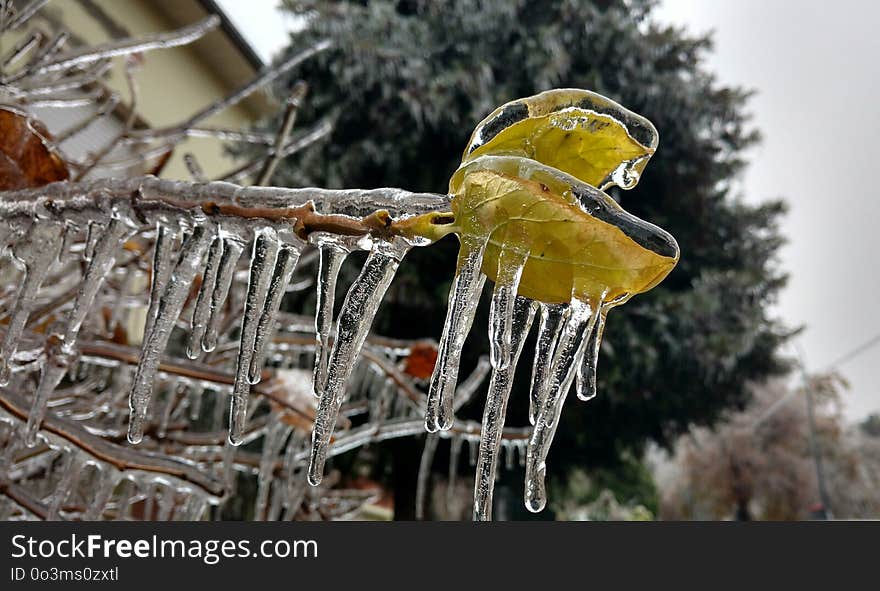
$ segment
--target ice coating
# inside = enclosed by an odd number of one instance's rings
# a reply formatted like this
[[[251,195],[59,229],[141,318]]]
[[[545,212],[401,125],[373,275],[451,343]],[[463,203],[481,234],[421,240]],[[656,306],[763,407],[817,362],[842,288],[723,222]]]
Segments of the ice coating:
[[[340,241],[329,235],[318,237],[319,260],[315,322],[316,338],[315,360],[313,376],[313,391],[316,397],[321,397],[326,379],[328,358],[330,350],[329,344],[331,335],[334,311],[337,278],[343,262],[349,253],[349,249]]]
[[[448,310],[438,350],[438,356],[429,387],[425,422],[427,431],[447,430],[452,426],[454,394],[458,376],[459,361],[464,342],[470,330],[485,278],[481,270],[484,249],[485,245],[482,239],[463,236],[459,256],[459,266],[450,289]]]
[[[528,98],[512,101],[498,108],[477,125],[464,152],[463,162],[488,154],[517,156],[538,161],[567,173],[590,185],[603,189],[615,184],[626,190],[633,188],[658,144],[659,134],[650,121],[607,98],[591,91],[576,89],[553,89]]]
[[[51,265],[56,260],[61,247],[63,226],[57,223],[33,223],[24,238],[13,246],[13,255],[20,262],[24,269],[24,273],[0,349],[0,386],[8,384],[10,378],[12,357],[16,351],[21,335],[34,304],[37,293],[48,273]]]
[[[223,249],[223,240],[216,236],[212,241],[207,254],[205,266],[202,275],[202,280],[196,300],[192,318],[190,336],[187,344],[186,353],[190,359],[198,359],[202,351],[202,344],[211,312],[211,294],[213,293]]]
[[[225,236],[222,240],[222,252],[210,297],[210,303],[208,319],[204,334],[201,341],[202,351],[211,352],[216,348],[219,336],[219,325],[221,317],[220,312],[227,298],[233,280],[236,265],[244,249],[244,244],[240,239]]]
[[[549,377],[556,348],[566,323],[566,319],[570,309],[568,304],[541,304],[541,317],[533,362],[532,381],[530,391],[529,422],[534,425],[536,412],[546,394],[549,384]]]
[[[48,400],[64,376],[75,353],[74,346],[80,329],[107,275],[113,267],[122,242],[133,232],[133,228],[124,220],[114,215],[110,220],[100,237],[96,241],[91,257],[88,262],[76,295],[63,334],[55,334],[47,341],[47,358],[44,364],[28,418],[25,440],[30,447],[36,443],[36,435],[42,422]]]
[[[308,474],[309,481],[313,486],[321,483],[325,460],[348,380],[382,299],[393,279],[401,260],[409,249],[409,244],[399,239],[392,242],[377,241],[357,278],[347,293],[336,326],[334,343],[330,355],[328,371],[324,391],[320,399],[312,435],[312,446]]]
[[[423,520],[425,517],[425,507],[427,500],[427,491],[430,474],[439,438],[438,433],[428,433],[425,437],[424,447],[420,462],[417,480],[417,484],[415,506],[415,516],[416,520]]]
[[[140,358],[134,378],[130,395],[130,413],[128,439],[131,443],[139,443],[142,438],[152,393],[155,375],[159,365],[160,358],[166,347],[174,324],[182,309],[187,295],[198,270],[201,259],[210,242],[211,235],[204,225],[196,225],[182,247],[179,259],[173,270],[169,269],[167,280],[160,278],[159,272],[154,270],[155,280],[151,296],[157,298],[156,304],[151,300],[151,312],[148,316]],[[156,257],[164,256],[161,251],[157,236]]]
[[[526,462],[525,501],[526,508],[533,512],[542,511],[546,503],[545,477],[546,473],[546,459],[559,422],[564,401],[571,386],[580,357],[583,353],[585,338],[594,325],[598,316],[598,308],[593,308],[587,303],[576,300],[572,302],[572,310],[554,355],[550,379],[550,386],[545,397],[537,409],[534,428],[528,446]]]
[[[522,350],[524,340],[531,326],[535,311],[535,304],[526,298],[518,296],[508,312],[512,328],[510,336],[511,355],[508,363],[504,367],[494,366],[484,409],[481,435],[475,482],[474,505],[474,520],[479,521],[491,520],[492,510],[492,499],[497,468],[497,460],[501,444],[501,433],[504,426],[507,404],[518,359]]]
[[[281,301],[300,256],[304,243],[294,238],[292,242],[286,241],[282,243],[277,254],[275,265],[265,298],[254,338],[254,350],[250,365],[248,379],[251,384],[255,384],[260,381],[262,367],[266,352],[275,324]]]
[[[592,329],[584,351],[583,358],[578,371],[576,385],[576,389],[577,395],[580,400],[587,401],[595,397],[597,393],[596,375],[598,360],[606,319],[606,310],[601,310]]]
[[[242,317],[241,332],[230,411],[229,428],[229,442],[235,445],[241,444],[247,417],[250,388],[251,363],[254,357],[259,323],[265,309],[266,301],[281,246],[275,229],[266,228],[257,232],[254,242],[250,266],[248,284],[244,310]]]
[[[500,255],[490,310],[490,360],[494,369],[505,369],[510,362],[512,347],[512,325],[514,301],[518,292],[519,282],[529,255],[514,249],[502,248]]]
[[[161,368],[161,394],[149,424],[159,438],[167,428],[170,435],[187,418],[203,415],[222,434],[224,400],[231,395],[229,440],[237,445],[257,440],[264,433],[264,451],[257,470],[254,456],[228,444],[209,453],[224,457],[226,490],[231,495],[238,472],[260,473],[255,512],[267,519],[295,513],[301,500],[315,494],[303,492],[306,479],[319,482],[326,456],[371,441],[414,433],[422,421],[412,416],[426,402],[425,426],[433,430],[454,428],[450,434],[433,434],[427,440],[419,477],[423,504],[432,453],[440,437],[452,437],[456,456],[467,441],[470,461],[476,464],[475,519],[489,519],[498,454],[503,446],[507,463],[527,461],[527,501],[537,511],[546,503],[543,474],[563,403],[576,375],[579,397],[595,396],[595,370],[607,308],[651,288],[672,268],[679,255],[671,236],[625,212],[592,184],[633,186],[656,143],[609,107],[582,101],[539,112],[527,99],[480,131],[478,142],[450,183],[451,198],[415,196],[402,190],[349,191],[237,187],[228,183],[201,184],[146,179],[46,186],[43,196],[55,211],[79,198],[78,208],[90,208],[96,191],[135,207],[142,234],[122,250],[130,260],[138,260],[151,225],[156,225],[150,298],[142,354],[129,356],[137,365],[131,408],[131,435],[143,430],[160,356],[173,326],[191,320],[192,327],[186,355],[204,360],[183,368],[170,355]],[[369,392],[342,409],[351,372],[379,349],[361,350],[377,308],[407,247],[426,245],[448,233],[457,233],[462,245],[446,323],[426,401],[419,390],[422,381],[405,378],[396,386],[374,367],[363,371]],[[107,209],[91,220],[39,210],[16,229],[4,219],[0,246],[12,248],[20,263],[26,255],[33,227],[61,224],[60,266],[72,264],[72,255],[84,246],[70,239],[88,224],[83,286],[68,291],[72,304],[67,326],[47,325],[44,343],[25,330],[30,342],[15,355],[16,371],[41,373],[29,417],[28,440],[36,436],[45,404],[66,371],[95,384],[100,393],[110,380],[124,382],[126,371],[67,355],[84,313],[94,306],[103,277],[100,270],[113,265],[103,238],[115,232]],[[321,394],[311,450],[289,443],[279,471],[279,451],[287,435],[273,431],[272,416],[264,413],[264,395],[271,404],[285,404],[270,381],[252,389],[261,403],[249,403],[252,387],[261,377],[265,356],[270,366],[293,367],[296,360],[310,359],[306,346],[282,333],[271,348],[280,303],[302,247],[295,240],[308,239],[319,247],[318,305],[315,319],[314,393]],[[486,277],[493,281],[489,328],[492,376],[482,428],[472,421],[455,421],[455,413],[476,389],[469,379],[458,386],[458,363]],[[542,311],[529,397],[534,425],[526,453],[523,439],[502,438],[504,410],[523,343],[537,307]],[[157,480],[142,488],[151,514],[174,518],[204,511],[205,496]],[[289,229],[273,209],[292,209],[312,202],[316,212],[333,217],[332,223],[349,230],[363,217],[374,223],[363,236],[338,236],[296,226],[297,239],[284,233]],[[348,291],[334,336],[332,331],[336,275],[349,249],[374,248],[356,284]],[[143,264],[113,274],[110,297],[97,299],[114,313],[107,326],[123,326],[126,316],[115,311],[140,302],[132,277],[141,278]],[[214,362],[237,364],[234,376],[219,389],[202,380]],[[251,232],[256,233],[246,292],[235,267]],[[586,162],[590,141],[624,142],[614,163],[608,153]],[[84,509],[91,515],[120,516],[113,503],[99,497]],[[28,194],[3,195],[2,213],[24,211]],[[241,320],[240,343],[217,343],[221,335],[236,336],[232,319]],[[191,289],[194,297],[191,318],[178,319]],[[427,216],[408,233],[400,230],[409,217]],[[566,133],[577,139],[577,151],[559,141]],[[246,298],[243,315],[225,304]],[[303,322],[285,313],[283,329]],[[230,233],[234,216],[248,219]],[[350,427],[352,412],[367,420]],[[175,371],[187,376],[186,383],[174,383]],[[515,119],[516,112],[525,104],[526,119]],[[209,413],[201,413],[203,398],[210,400]],[[201,273],[201,285],[192,290],[196,274]],[[45,421],[54,429],[54,412]],[[25,261],[26,272],[39,268]]]

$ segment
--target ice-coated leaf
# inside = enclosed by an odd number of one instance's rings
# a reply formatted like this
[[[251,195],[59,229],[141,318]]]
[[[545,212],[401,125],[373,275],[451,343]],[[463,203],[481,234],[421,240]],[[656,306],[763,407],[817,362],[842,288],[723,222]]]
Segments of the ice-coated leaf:
[[[565,172],[592,186],[604,188],[615,184],[627,190],[637,183],[641,173],[657,146],[658,133],[649,121],[605,97],[589,91],[576,89],[554,89],[526,98],[510,102],[496,109],[476,127],[465,150],[463,163],[487,154],[519,156],[532,159]]]
[[[678,261],[679,251],[675,240],[665,231],[626,212],[606,194],[562,172],[525,158],[504,156],[483,156],[462,166],[451,179],[452,207],[461,236],[489,236],[481,268],[489,278],[496,279],[502,248],[530,253],[520,279],[518,294],[546,303],[565,303],[574,297],[596,303],[648,290],[664,278]]]

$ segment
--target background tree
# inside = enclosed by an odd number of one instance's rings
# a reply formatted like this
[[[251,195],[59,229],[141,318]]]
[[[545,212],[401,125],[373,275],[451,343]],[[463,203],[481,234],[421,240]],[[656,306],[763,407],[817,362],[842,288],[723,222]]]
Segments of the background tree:
[[[680,241],[682,261],[663,285],[612,314],[600,361],[598,398],[588,405],[573,403],[564,416],[550,464],[551,474],[563,475],[574,466],[614,466],[624,454],[637,458],[649,439],[667,445],[691,424],[712,423],[725,408],[743,405],[748,398],[747,382],[759,381],[784,370],[775,350],[787,335],[767,311],[785,280],[774,259],[782,240],[777,223],[785,207],[780,200],[749,206],[731,191],[731,183],[744,166],[743,152],[758,140],[745,111],[748,92],[720,85],[701,61],[712,42],[651,20],[652,2],[644,0],[455,0],[439,3],[426,0],[288,1],[284,6],[308,18],[305,30],[294,35],[285,56],[322,38],[331,38],[336,46],[284,80],[287,90],[300,78],[310,81],[311,99],[303,114],[306,123],[332,111],[336,116],[336,128],[326,142],[291,161],[274,179],[275,184],[345,187],[401,186],[413,190],[444,191],[473,126],[498,104],[554,87],[580,87],[603,93],[655,122],[662,142],[637,189],[613,194],[628,210],[669,230]],[[386,334],[411,338],[440,334],[457,245],[448,238],[435,247],[412,254],[393,287],[376,327]],[[417,456],[411,452],[395,459],[396,488],[413,483]],[[525,391],[513,392],[508,424],[526,424]],[[465,353],[471,361],[488,347],[481,330],[470,340]],[[487,306],[483,305],[474,326],[486,326]]]
[[[662,500],[661,516],[668,519],[757,519],[790,520],[811,518],[820,506],[815,460],[809,445],[810,435],[803,386],[791,390],[780,380],[754,388],[754,398],[744,410],[731,413],[715,429],[699,428],[680,438],[671,462],[660,462],[657,471]],[[841,411],[840,394],[846,384],[837,373],[810,377],[809,387],[814,401],[815,434],[821,456],[831,515],[839,519],[862,519],[876,516],[880,501],[877,484],[880,473],[880,439],[870,431],[870,421],[852,428],[845,427]]]

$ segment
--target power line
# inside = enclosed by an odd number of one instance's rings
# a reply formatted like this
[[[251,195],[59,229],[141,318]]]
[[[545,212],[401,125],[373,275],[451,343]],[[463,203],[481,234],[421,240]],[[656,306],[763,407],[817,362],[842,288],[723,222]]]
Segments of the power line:
[[[880,343],[880,333],[877,334],[840,357],[828,366],[829,370],[849,361],[861,354],[869,350]]]

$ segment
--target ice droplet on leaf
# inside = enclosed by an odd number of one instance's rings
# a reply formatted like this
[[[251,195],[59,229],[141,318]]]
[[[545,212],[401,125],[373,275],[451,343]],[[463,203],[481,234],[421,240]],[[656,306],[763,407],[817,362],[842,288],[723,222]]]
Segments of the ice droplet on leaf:
[[[578,398],[584,401],[590,400],[596,396],[596,373],[600,348],[606,320],[606,311],[602,310],[599,314],[589,336],[577,376],[576,386],[576,390]]]

